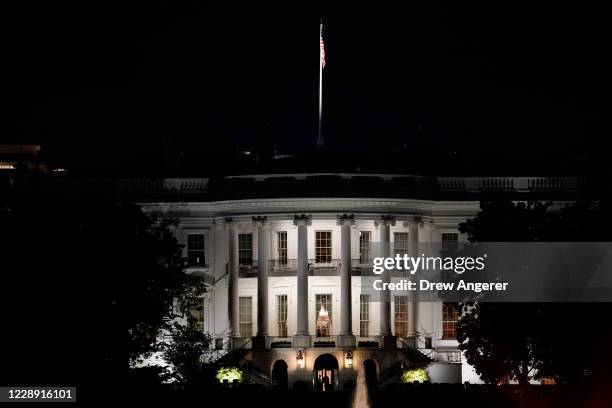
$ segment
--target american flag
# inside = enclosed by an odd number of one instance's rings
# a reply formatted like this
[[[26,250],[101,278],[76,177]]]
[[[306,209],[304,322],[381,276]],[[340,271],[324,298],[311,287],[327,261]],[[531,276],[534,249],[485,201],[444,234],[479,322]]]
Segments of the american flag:
[[[320,27],[320,53],[321,67],[324,68],[325,68],[325,54],[324,43],[322,35],[323,29],[323,25],[321,22]]]

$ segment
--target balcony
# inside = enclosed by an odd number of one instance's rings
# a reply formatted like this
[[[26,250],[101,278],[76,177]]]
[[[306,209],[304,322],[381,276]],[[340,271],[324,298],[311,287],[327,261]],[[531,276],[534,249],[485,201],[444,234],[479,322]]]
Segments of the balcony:
[[[265,343],[265,349],[292,348],[298,347],[294,343],[294,336],[266,336]],[[309,336],[308,345],[307,347],[318,348],[333,348],[338,346],[338,335],[332,335],[330,336]],[[364,337],[356,336],[356,341],[355,348],[376,349],[380,348],[382,344],[380,336],[368,336]]]
[[[298,262],[297,259],[274,259],[269,261],[269,272],[271,276],[294,276],[297,271],[297,266]]]
[[[244,261],[240,262],[239,267],[239,274],[240,278],[242,278],[257,277],[258,273],[258,261],[256,260],[251,260],[246,262]]]
[[[317,262],[317,259],[308,259],[308,274],[311,276],[330,276],[337,275],[339,272],[341,263],[339,259],[330,259],[323,262]],[[274,259],[269,261],[269,270],[270,276],[294,276],[297,274],[298,264],[298,259]]]
[[[367,260],[359,258],[351,260],[351,274],[355,276],[365,276],[372,275],[372,271],[373,267],[372,264],[372,260]]]
[[[377,348],[381,347],[382,343],[380,336],[357,336],[356,340],[356,344],[357,348]]]
[[[335,275],[339,273],[341,263],[339,259],[327,259],[323,260],[319,259],[308,259],[308,270],[310,276],[324,276]]]

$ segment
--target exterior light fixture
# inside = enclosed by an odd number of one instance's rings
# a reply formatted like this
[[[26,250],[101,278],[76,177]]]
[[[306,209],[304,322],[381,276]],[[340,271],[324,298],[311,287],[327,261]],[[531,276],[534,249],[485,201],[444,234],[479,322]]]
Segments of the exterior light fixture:
[[[353,356],[352,351],[347,351],[345,355],[345,368],[352,368],[353,366]]]
[[[304,368],[305,364],[304,354],[303,351],[299,350],[297,353],[296,362],[297,360],[297,367],[300,368]]]

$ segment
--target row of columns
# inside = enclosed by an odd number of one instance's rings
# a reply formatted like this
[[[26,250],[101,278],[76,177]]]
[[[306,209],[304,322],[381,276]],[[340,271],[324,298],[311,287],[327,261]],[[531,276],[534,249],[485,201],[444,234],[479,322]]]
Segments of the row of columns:
[[[298,234],[297,246],[298,250],[297,269],[297,328],[294,339],[294,347],[308,347],[310,343],[308,323],[308,243],[307,228],[311,223],[311,218],[306,215],[295,215],[294,221]],[[352,330],[351,273],[351,228],[355,223],[354,215],[344,214],[338,217],[338,223],[341,228],[341,262],[340,266],[341,286],[340,295],[341,306],[339,347],[355,347],[355,337]],[[269,335],[268,302],[269,235],[266,224],[266,217],[257,216],[252,219],[257,228],[258,243],[257,328],[257,338],[261,340]],[[237,254],[238,247],[236,229],[231,218],[226,218],[228,249],[228,337],[234,337],[238,335],[237,325],[239,320],[238,293],[239,268]],[[389,291],[381,291],[380,332],[385,347],[395,347],[391,329],[391,304]],[[396,224],[393,216],[383,216],[377,223],[380,229],[381,257],[391,257],[390,234],[390,227]],[[409,336],[418,335],[418,298],[411,296],[411,315],[409,321]],[[412,224],[409,229],[410,249],[411,253],[418,251],[418,227]],[[390,272],[383,272],[382,279],[386,282],[390,281]]]

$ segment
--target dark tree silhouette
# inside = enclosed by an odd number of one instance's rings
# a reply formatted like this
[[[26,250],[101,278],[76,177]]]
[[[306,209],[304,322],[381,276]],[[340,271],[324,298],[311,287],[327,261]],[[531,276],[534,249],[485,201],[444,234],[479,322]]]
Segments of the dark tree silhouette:
[[[163,345],[163,359],[173,367],[170,377],[175,381],[184,384],[192,384],[201,383],[204,379],[206,370],[202,363],[201,357],[208,348],[211,341],[210,335],[204,333],[192,324],[187,324],[175,323],[172,328],[172,341]]]
[[[42,384],[94,384],[98,381],[122,382],[127,378],[129,363],[158,349],[158,333],[171,327],[173,319],[194,305],[203,288],[201,281],[184,273],[181,247],[174,237],[168,222],[148,217],[137,205],[88,200],[82,197],[53,198],[37,193],[15,194],[1,196],[0,222],[2,226],[1,295],[3,310],[12,310],[4,318],[5,328],[20,335],[7,336],[7,343],[2,353],[4,383]]]
[[[598,368],[596,355],[592,348],[578,346],[601,344],[601,339],[610,333],[609,325],[602,326],[601,313],[608,314],[611,309],[609,304],[544,303],[478,303],[464,305],[464,312],[457,326],[458,339],[467,359],[484,381],[494,384],[504,377],[525,384],[532,378],[552,376],[561,382],[581,382],[594,380],[594,369]],[[483,203],[479,215],[461,224],[459,229],[473,242],[520,242],[541,241],[546,242],[609,241],[608,232],[612,226],[612,214],[608,200],[593,202],[579,202],[569,205],[558,206],[553,203],[525,202],[514,203],[510,201],[497,200]]]

